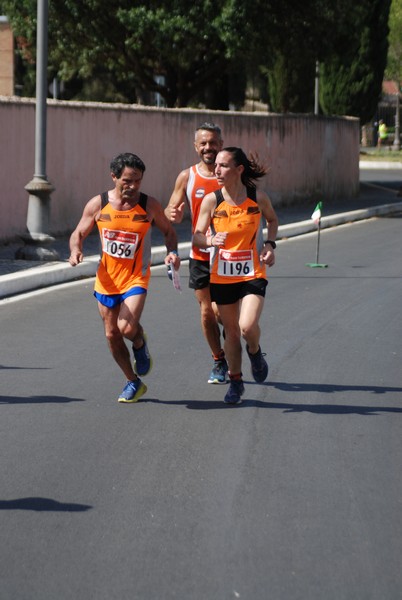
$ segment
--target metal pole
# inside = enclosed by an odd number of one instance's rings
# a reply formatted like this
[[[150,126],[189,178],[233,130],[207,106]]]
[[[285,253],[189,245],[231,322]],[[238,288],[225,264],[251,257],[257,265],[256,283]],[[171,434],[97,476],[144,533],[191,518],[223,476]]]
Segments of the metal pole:
[[[37,49],[36,82],[35,133],[35,169],[33,179],[24,188],[29,193],[27,222],[27,233],[21,236],[25,243],[24,247],[17,249],[16,258],[28,260],[56,260],[60,257],[57,252],[48,246],[55,241],[49,234],[50,208],[50,195],[54,188],[46,178],[46,124],[47,96],[48,8],[48,0],[38,0],[37,9]]]
[[[48,45],[47,37],[48,11],[48,0],[38,0],[37,11],[37,57],[36,80],[36,103],[35,126],[35,168],[34,177],[46,179],[46,138],[47,128],[46,118],[47,82],[47,67]]]
[[[316,61],[315,74],[315,99],[314,110],[314,114],[317,115],[319,114],[319,61]]]
[[[318,225],[317,243],[316,250],[316,262],[318,265],[319,261],[319,256],[320,238],[320,222],[321,220],[319,218]]]
[[[398,81],[397,86],[396,106],[395,121],[395,131],[394,140],[392,148],[394,150],[399,151],[401,146],[400,145],[400,86]]]

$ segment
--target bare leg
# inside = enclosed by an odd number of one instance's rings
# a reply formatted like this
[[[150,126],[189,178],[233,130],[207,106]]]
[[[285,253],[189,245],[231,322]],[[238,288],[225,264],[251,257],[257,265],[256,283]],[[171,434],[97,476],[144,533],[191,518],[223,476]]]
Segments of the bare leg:
[[[121,305],[118,321],[118,325],[122,335],[127,339],[132,342],[135,348],[139,348],[143,345],[144,335],[143,329],[139,321],[140,320],[146,299],[146,294],[137,295],[128,297]]]
[[[117,324],[118,317],[120,306],[110,309],[99,303],[98,304],[99,311],[103,321],[105,334],[110,351],[114,359],[124,374],[127,380],[132,381],[138,378],[137,377],[133,370],[131,362],[130,355],[122,335]]]
[[[241,306],[239,324],[242,336],[245,340],[248,346],[249,351],[252,355],[259,351],[260,333],[259,321],[264,305],[264,297],[257,295],[246,295],[241,302]]]
[[[98,302],[98,308],[104,324],[104,329],[109,348],[114,359],[123,372],[128,381],[133,381],[137,378],[132,365],[130,354],[125,342],[125,338],[133,342],[135,340],[141,347],[143,331],[139,321],[145,302],[146,294],[136,296],[132,296],[126,299],[122,304],[111,309],[104,306]]]
[[[197,290],[195,290],[195,294],[200,306],[201,318],[201,328],[213,355],[217,357],[222,349],[220,338],[220,333],[217,318],[218,312],[215,303],[211,303],[210,289],[209,287]]]
[[[241,372],[241,365],[242,361],[241,357],[242,353],[241,342],[241,334],[239,324],[239,302],[235,303],[236,304],[219,305],[219,312],[225,331],[225,341],[224,346],[226,358],[229,368],[229,372],[232,374],[237,374]]]

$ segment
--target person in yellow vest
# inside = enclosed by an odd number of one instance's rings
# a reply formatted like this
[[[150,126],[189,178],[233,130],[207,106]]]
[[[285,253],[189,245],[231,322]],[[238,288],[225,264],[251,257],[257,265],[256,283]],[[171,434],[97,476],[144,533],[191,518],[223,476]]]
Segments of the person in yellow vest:
[[[383,120],[379,120],[378,139],[378,148],[379,148],[384,144],[386,143],[388,136],[387,126]]]
[[[194,245],[200,248],[212,248],[210,283],[212,301],[216,302],[225,333],[224,349],[229,369],[230,385],[224,399],[225,403],[235,404],[241,401],[244,390],[242,375],[242,354],[241,337],[245,340],[253,377],[256,382],[262,383],[268,377],[268,365],[261,350],[259,321],[263,308],[267,283],[266,267],[274,266],[278,220],[270,200],[265,192],[256,188],[255,182],[266,174],[266,169],[258,164],[252,156],[249,160],[241,148],[227,147],[217,154],[214,173],[221,188],[205,197],[202,203],[193,238]],[[263,229],[266,220],[269,236],[263,241]]]
[[[93,197],[85,206],[80,221],[70,237],[70,265],[75,266],[83,261],[83,242],[97,223],[102,245],[102,256],[96,275],[94,294],[98,302],[98,307],[104,326],[105,335],[112,355],[127,379],[126,385],[118,398],[118,402],[129,403],[137,402],[148,389],[139,377],[149,374],[152,363],[143,329],[140,320],[145,303],[150,275],[151,249],[151,224],[155,224],[164,235],[167,252],[165,265],[172,264],[177,271],[180,265],[177,249],[177,234],[165,215],[161,204],[154,198],[139,191],[146,165],[136,154],[124,153],[115,157],[110,163],[110,167],[114,188]],[[133,365],[125,340],[131,343],[134,356]]]

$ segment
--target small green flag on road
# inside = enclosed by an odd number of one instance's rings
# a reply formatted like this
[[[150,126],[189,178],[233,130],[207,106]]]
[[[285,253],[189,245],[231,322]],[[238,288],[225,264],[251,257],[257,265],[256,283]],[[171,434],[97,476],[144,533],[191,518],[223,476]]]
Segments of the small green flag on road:
[[[306,266],[311,267],[328,267],[328,265],[326,264],[319,263],[319,256],[320,238],[321,220],[321,216],[323,203],[320,200],[317,204],[311,216],[311,218],[318,228],[317,235],[316,263],[306,263]]]
[[[322,201],[321,201],[317,203],[317,204],[312,215],[311,214],[311,219],[317,224],[318,224],[321,218],[322,206]]]

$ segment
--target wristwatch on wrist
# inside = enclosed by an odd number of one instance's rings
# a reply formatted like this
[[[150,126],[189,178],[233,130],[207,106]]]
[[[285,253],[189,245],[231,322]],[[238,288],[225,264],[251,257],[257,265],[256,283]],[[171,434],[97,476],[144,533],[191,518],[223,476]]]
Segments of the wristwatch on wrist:
[[[271,245],[273,249],[276,249],[277,244],[275,243],[277,242],[270,240],[268,240],[264,243],[269,244]]]

